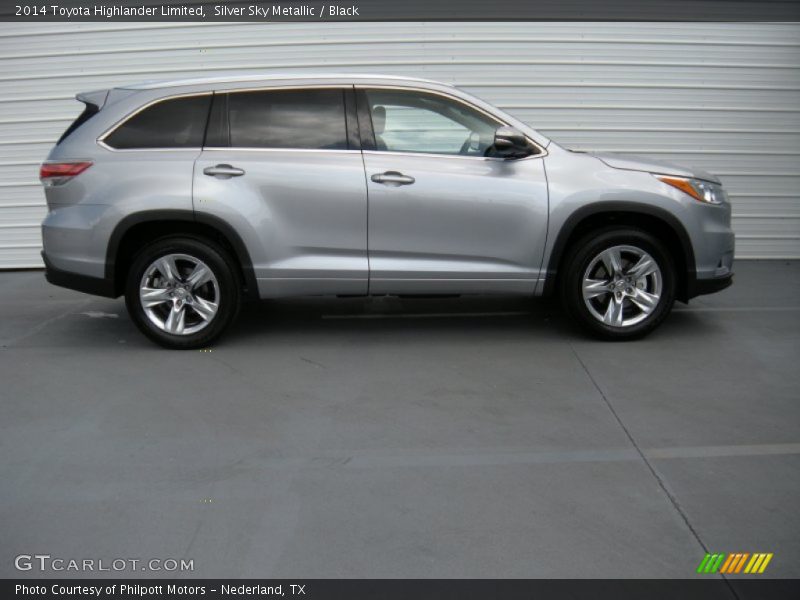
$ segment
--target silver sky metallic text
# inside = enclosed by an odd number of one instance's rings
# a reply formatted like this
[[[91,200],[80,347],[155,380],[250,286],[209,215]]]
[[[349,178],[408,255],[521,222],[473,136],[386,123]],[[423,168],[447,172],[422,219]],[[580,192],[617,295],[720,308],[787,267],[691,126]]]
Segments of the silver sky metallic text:
[[[325,5],[318,7],[307,5],[288,5],[275,4],[271,5],[254,5],[240,6],[214,5],[212,9],[214,17],[256,17],[267,20],[272,19],[304,17],[347,17],[360,16],[358,7],[354,5],[345,6],[337,5]]]

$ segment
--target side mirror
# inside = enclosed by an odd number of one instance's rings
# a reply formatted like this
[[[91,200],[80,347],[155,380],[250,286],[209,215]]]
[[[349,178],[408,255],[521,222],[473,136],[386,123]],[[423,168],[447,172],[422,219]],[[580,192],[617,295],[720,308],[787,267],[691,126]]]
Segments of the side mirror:
[[[528,141],[524,134],[515,128],[508,126],[501,126],[495,131],[494,142],[494,147],[498,156],[512,158],[529,155],[531,151]]]

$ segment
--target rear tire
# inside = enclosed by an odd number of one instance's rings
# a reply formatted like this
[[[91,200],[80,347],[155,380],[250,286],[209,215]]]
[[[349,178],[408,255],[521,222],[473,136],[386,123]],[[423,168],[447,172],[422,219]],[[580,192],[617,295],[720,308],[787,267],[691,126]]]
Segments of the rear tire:
[[[626,227],[609,227],[584,237],[571,247],[560,276],[560,289],[562,301],[573,319],[593,336],[608,340],[629,340],[643,337],[660,325],[669,313],[674,303],[676,286],[676,272],[673,259],[657,238],[642,230]]]
[[[127,276],[126,287],[126,305],[133,321],[147,337],[166,348],[177,349],[191,349],[207,346],[217,339],[237,316],[241,301],[241,285],[236,265],[224,250],[207,240],[187,237],[161,238],[143,248],[135,258]]]

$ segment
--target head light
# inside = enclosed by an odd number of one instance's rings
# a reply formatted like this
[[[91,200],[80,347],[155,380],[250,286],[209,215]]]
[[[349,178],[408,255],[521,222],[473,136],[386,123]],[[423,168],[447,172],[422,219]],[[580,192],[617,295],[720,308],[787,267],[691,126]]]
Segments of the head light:
[[[722,204],[727,201],[727,196],[721,185],[697,179],[655,175],[657,179],[688,194],[698,201],[709,204]]]

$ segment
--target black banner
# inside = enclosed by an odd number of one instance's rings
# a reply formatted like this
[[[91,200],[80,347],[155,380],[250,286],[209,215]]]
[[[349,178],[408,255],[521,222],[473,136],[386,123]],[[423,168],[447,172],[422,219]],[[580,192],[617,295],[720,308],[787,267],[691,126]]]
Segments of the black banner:
[[[376,580],[212,580],[208,579],[186,580],[53,579],[5,580],[3,598],[45,598],[53,600],[66,600],[91,598],[156,600],[160,599],[193,598],[216,600],[235,598],[290,598],[298,600],[427,600],[529,600],[535,598],[641,600],[679,600],[786,599],[800,597],[800,580],[778,580],[749,578],[727,580],[714,576],[707,579],[677,580],[395,580],[388,579]]]
[[[724,21],[800,21],[800,2],[796,0],[507,0],[500,2],[485,0],[357,0],[311,1],[293,0],[266,2],[239,0],[96,0],[0,0],[0,20],[33,22],[44,21],[73,22],[90,21],[257,21],[366,21],[550,21]]]

